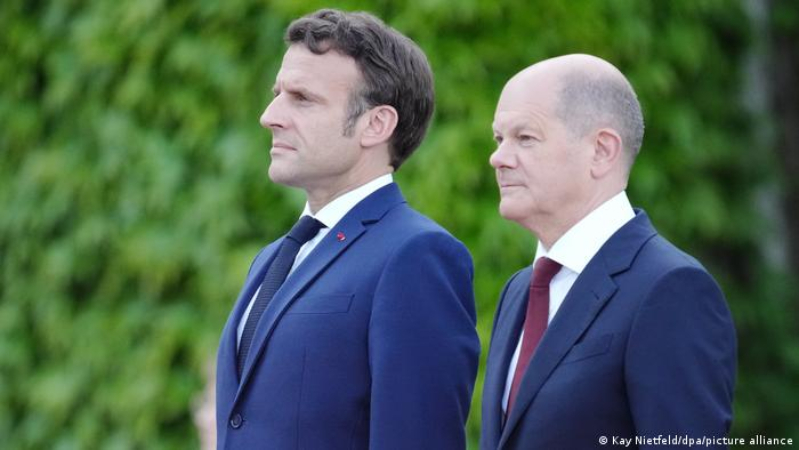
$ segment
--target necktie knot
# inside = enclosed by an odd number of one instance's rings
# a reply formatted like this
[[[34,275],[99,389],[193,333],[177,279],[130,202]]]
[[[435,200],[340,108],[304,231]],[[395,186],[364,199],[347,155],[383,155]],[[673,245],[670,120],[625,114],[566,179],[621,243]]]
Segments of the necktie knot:
[[[561,269],[562,265],[546,257],[541,257],[535,264],[532,285],[534,287],[548,287],[552,279]]]
[[[305,244],[315,236],[321,228],[324,228],[324,224],[310,216],[305,215],[301,217],[299,221],[292,227],[288,234],[288,237],[294,240],[301,245]]]

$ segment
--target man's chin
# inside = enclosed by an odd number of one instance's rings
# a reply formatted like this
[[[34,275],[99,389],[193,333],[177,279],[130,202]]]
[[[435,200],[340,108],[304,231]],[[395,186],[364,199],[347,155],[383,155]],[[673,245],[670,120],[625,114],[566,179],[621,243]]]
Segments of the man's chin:
[[[275,183],[288,186],[292,186],[294,185],[293,181],[296,177],[293,176],[285,170],[281,170],[281,168],[273,162],[270,166],[268,171],[268,175],[271,181]]]
[[[523,210],[517,205],[512,202],[506,201],[500,201],[498,209],[500,216],[507,220],[520,223],[524,221],[528,217],[529,212]]]
[[[518,213],[517,208],[514,208],[514,205],[506,200],[500,200],[498,208],[499,214],[504,218],[508,220],[514,220],[515,215]]]

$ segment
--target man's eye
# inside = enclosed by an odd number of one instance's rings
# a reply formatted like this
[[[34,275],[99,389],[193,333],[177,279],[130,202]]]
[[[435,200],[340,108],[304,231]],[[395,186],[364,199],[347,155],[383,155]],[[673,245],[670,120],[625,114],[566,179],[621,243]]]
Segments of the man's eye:
[[[494,141],[495,141],[497,145],[499,145],[503,142],[503,138],[500,136],[495,135],[494,137]]]

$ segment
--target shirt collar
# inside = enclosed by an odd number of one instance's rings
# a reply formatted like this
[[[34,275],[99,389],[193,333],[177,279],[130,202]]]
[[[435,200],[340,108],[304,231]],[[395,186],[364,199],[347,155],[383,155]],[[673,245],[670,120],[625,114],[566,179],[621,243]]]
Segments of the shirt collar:
[[[331,228],[337,224],[354,206],[374,192],[383,187],[393,182],[393,177],[390,173],[378,177],[357,188],[350,191],[338,197],[326,205],[314,215],[311,213],[309,204],[307,202],[300,217],[307,215],[313,217],[323,223],[326,228]]]
[[[546,256],[578,274],[582,272],[589,262],[609,238],[625,224],[632,219],[635,215],[626,193],[622,191],[595,209],[573,226],[547,250],[539,240],[534,263],[538,258]]]

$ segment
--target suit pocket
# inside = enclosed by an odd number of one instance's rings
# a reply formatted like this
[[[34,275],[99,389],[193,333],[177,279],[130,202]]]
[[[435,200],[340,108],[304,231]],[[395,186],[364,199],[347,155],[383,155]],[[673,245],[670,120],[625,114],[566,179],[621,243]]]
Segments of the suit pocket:
[[[562,362],[564,364],[578,361],[597,356],[607,353],[610,348],[613,337],[613,334],[609,334],[583,341],[577,344],[567,353]]]
[[[287,312],[287,314],[320,314],[347,313],[354,297],[354,294],[344,294],[340,295],[322,295],[301,297],[296,300]]]

